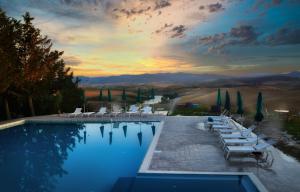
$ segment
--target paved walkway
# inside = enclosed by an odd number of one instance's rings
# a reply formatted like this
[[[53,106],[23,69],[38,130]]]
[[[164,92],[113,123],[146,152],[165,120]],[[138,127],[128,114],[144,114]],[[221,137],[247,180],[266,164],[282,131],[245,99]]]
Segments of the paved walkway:
[[[257,166],[256,160],[252,158],[242,157],[234,157],[227,161],[223,156],[223,152],[219,144],[217,135],[209,131],[203,127],[203,122],[206,117],[173,117],[171,116],[166,119],[150,164],[149,170],[163,171],[186,171],[209,172],[253,172],[261,181],[269,191],[281,192],[300,191],[299,177],[300,173],[300,163],[292,157],[287,156],[277,149],[272,147],[270,148],[275,160],[271,168],[264,168],[261,166]]]

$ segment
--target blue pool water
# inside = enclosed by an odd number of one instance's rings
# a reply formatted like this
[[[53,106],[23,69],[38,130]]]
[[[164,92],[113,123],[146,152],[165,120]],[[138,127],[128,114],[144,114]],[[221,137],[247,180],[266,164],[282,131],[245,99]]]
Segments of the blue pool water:
[[[107,192],[111,190],[115,182],[121,177],[135,177],[137,172],[155,132],[155,130],[152,126],[158,127],[158,122],[150,123],[124,123],[70,124],[27,124],[0,131],[0,183],[1,191],[9,192],[20,191],[84,191],[92,192],[95,191]]]

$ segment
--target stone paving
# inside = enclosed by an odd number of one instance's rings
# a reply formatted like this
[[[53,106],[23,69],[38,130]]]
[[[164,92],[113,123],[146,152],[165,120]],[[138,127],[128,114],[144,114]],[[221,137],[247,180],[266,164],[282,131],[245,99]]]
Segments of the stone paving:
[[[218,136],[203,126],[204,117],[177,117],[168,116],[165,121],[151,160],[148,170],[159,171],[185,171],[208,172],[252,172],[257,176],[269,191],[282,192],[295,192],[300,191],[299,174],[300,176],[300,163],[292,157],[287,156],[277,149],[273,147],[269,148],[274,157],[274,164],[270,167],[266,167],[262,166],[253,158],[242,156],[234,156],[229,160],[225,160],[223,150],[219,143]]]

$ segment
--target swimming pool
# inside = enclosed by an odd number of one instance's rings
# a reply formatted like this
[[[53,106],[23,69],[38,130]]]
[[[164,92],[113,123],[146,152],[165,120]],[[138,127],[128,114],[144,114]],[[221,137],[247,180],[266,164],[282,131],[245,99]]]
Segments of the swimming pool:
[[[98,191],[105,192],[110,191],[119,177],[133,177],[135,176],[158,126],[158,122],[145,123],[141,122],[136,123],[130,122],[113,123],[51,124],[37,124],[29,123],[0,131],[0,179],[1,191]]]

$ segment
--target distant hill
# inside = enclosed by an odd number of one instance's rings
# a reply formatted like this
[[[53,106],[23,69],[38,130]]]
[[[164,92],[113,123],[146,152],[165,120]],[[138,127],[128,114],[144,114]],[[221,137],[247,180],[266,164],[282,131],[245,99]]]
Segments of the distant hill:
[[[295,71],[291,72],[284,75],[287,76],[295,78],[300,78],[300,71]]]
[[[212,81],[220,79],[224,79],[228,78],[227,76],[208,74],[202,74],[180,73],[158,73],[157,74],[153,74],[131,75],[110,76],[104,77],[88,77],[80,76],[79,79],[81,80],[80,85],[85,87],[88,86],[95,87],[93,86],[114,85],[120,85],[143,84],[195,84],[205,82]]]
[[[300,82],[300,71],[294,71],[289,73],[283,74],[251,74],[246,76],[240,77],[233,77],[221,75],[209,74],[203,74],[181,73],[161,73],[153,74],[131,75],[110,76],[104,77],[90,77],[80,76],[80,86],[85,87],[95,87],[107,85],[152,85],[188,85],[192,85],[219,86],[236,86],[247,85],[276,84],[287,84],[290,82]]]

